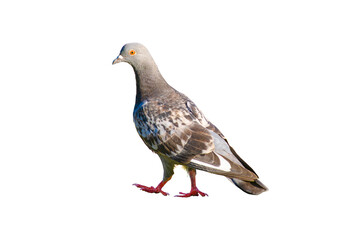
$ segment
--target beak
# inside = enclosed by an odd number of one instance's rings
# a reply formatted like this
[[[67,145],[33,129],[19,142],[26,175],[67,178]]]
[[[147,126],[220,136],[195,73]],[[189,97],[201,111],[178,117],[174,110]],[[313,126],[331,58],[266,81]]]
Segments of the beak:
[[[120,54],[116,59],[113,60],[112,65],[117,64],[115,63],[123,62],[124,59],[123,58]]]

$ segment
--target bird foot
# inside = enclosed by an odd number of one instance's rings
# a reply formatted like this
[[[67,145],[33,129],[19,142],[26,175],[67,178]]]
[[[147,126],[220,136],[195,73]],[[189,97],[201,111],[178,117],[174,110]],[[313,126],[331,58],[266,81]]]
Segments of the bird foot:
[[[176,195],[175,197],[186,197],[197,196],[199,195],[203,197],[206,196],[208,196],[208,194],[201,192],[198,188],[194,187],[194,189],[193,187],[189,193],[185,193],[179,192],[180,195]]]
[[[134,185],[139,188],[140,188],[140,190],[150,193],[160,193],[164,195],[165,196],[169,195],[170,194],[161,190],[161,187],[155,187],[157,188],[150,186],[152,187],[148,187],[143,185],[137,184],[132,184]]]

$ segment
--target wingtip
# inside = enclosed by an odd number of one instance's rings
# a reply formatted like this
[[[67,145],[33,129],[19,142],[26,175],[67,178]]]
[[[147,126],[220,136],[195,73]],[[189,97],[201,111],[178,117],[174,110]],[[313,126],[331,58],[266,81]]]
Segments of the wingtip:
[[[267,187],[258,179],[257,179],[253,182],[256,184],[261,188],[262,188],[266,191],[270,190],[267,188],[269,187]]]
[[[254,195],[258,195],[266,191],[268,191],[268,189],[262,182],[257,179],[255,181],[251,182],[249,182],[234,178],[229,179],[239,188],[243,191],[248,194]]]

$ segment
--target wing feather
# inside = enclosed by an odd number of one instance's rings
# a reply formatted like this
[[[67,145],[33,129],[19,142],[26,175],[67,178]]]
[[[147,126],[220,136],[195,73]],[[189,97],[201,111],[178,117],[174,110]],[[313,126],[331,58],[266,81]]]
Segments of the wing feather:
[[[194,103],[188,99],[184,99],[180,105],[170,105],[153,100],[145,103],[134,111],[134,120],[137,131],[144,142],[150,149],[159,154],[166,156],[175,161],[190,167],[233,178],[249,181],[253,181],[258,178],[254,172],[236,153],[230,146],[222,133],[212,123],[208,121]]]
[[[191,160],[194,156],[211,152],[214,148],[214,144],[213,139],[208,130],[199,124],[190,114],[185,105],[178,107],[158,104],[156,101],[150,101],[137,109],[134,113],[134,120],[136,128],[140,136],[148,147],[155,152],[166,156],[181,163],[186,163]]]

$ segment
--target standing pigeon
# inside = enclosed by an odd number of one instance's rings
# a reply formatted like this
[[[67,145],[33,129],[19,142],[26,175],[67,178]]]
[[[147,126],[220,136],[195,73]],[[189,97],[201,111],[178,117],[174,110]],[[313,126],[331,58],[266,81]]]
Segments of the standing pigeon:
[[[163,179],[157,187],[149,187],[138,184],[134,184],[142,190],[151,193],[160,193],[169,195],[161,189],[172,177],[174,173],[174,165],[183,165],[188,172],[191,180],[191,191],[187,193],[181,193],[176,197],[204,196],[208,195],[199,190],[196,185],[196,169],[227,177],[238,187],[246,193],[256,195],[268,190],[259,180],[255,172],[235,151],[229,144],[223,134],[210,122],[206,118],[193,102],[186,96],[173,88],[165,81],[152,57],[146,48],[138,43],[130,43],[123,46],[118,57],[111,63],[128,62],[133,68],[135,73],[137,89],[136,101],[133,113],[134,122],[138,133],[148,148],[160,156],[164,170]]]

